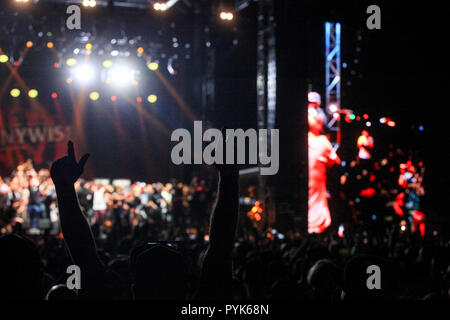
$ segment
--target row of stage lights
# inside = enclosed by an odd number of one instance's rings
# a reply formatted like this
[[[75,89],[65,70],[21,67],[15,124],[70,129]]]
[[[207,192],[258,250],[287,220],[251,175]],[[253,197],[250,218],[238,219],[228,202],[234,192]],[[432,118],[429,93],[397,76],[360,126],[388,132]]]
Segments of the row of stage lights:
[[[134,84],[136,87],[138,83],[135,76],[138,71],[133,69],[131,66],[121,63],[116,63],[111,60],[107,59],[102,62],[102,67],[106,70],[105,83],[122,86]],[[92,64],[84,62],[79,64],[77,58],[69,58],[65,60],[65,64],[70,68],[70,77],[66,79],[68,82],[74,80],[78,82],[87,84],[93,81],[96,73],[95,68]],[[147,61],[148,70],[155,71],[159,69],[159,63],[156,61]],[[5,54],[0,54],[0,63],[5,63],[9,61],[9,57]],[[91,51],[93,47],[91,43],[87,43],[85,47],[87,51]],[[46,46],[50,49],[54,48],[53,42],[48,42]],[[33,41],[29,41],[25,44],[30,49],[33,45]],[[136,50],[140,54],[144,54],[144,49],[140,47]],[[52,65],[56,68],[60,68],[60,63],[56,62]],[[176,74],[177,70],[173,70],[172,74]],[[16,61],[15,64],[17,66]]]
[[[153,4],[153,8],[155,11],[162,12],[166,11],[171,7],[178,1],[176,0],[170,0],[166,2],[156,2]],[[234,15],[231,11],[225,10],[221,10],[219,16],[221,20],[226,21],[231,21],[234,19]],[[92,8],[96,7],[97,4],[96,0],[83,0],[82,5],[87,8]],[[31,1],[29,0],[15,0],[15,2],[20,3],[27,3]]]
[[[372,123],[369,119],[369,115],[366,113],[361,116],[357,115],[353,112],[349,112],[349,110],[343,111],[345,110],[339,111],[339,107],[335,104],[332,103],[328,108],[329,112],[333,114],[333,118],[337,120],[340,116],[340,112],[345,114],[344,120],[348,123],[352,123],[351,122],[356,120],[357,121],[365,120],[366,122],[365,123],[366,127],[371,127]],[[388,125],[390,127],[395,127],[396,125],[395,121],[391,119],[386,117],[383,117],[379,119],[379,123]]]
[[[37,98],[39,94],[38,90],[34,89],[30,89],[28,92],[28,97],[32,99],[33,99]],[[89,93],[89,98],[93,101],[97,101],[100,97],[100,93],[96,91],[93,91]],[[14,98],[19,98],[21,94],[21,93],[20,89],[16,88],[14,88],[10,91],[10,95]],[[157,100],[157,95],[153,94],[151,94],[147,96],[147,101],[152,104],[156,102]],[[57,99],[59,95],[55,92],[54,91],[51,95],[52,99]],[[137,97],[136,100],[139,104],[143,101],[142,97]],[[117,96],[111,96],[111,101],[115,102],[116,100],[117,102]],[[67,82],[70,83],[70,81]]]
[[[345,122],[350,123],[354,121],[365,121],[365,126],[367,127],[371,127],[372,123],[369,119],[369,115],[366,113],[361,116],[356,114],[352,112],[345,112],[345,116],[344,118]],[[378,120],[381,125],[386,125],[392,128],[397,126],[395,125],[397,125],[395,121],[388,117],[382,117]],[[329,108],[329,110],[333,112],[333,116],[336,120],[337,119],[339,118],[339,114],[338,109],[336,105],[331,104]],[[424,126],[422,125],[418,125],[417,128],[420,131],[424,131]],[[412,129],[415,126],[411,126]]]

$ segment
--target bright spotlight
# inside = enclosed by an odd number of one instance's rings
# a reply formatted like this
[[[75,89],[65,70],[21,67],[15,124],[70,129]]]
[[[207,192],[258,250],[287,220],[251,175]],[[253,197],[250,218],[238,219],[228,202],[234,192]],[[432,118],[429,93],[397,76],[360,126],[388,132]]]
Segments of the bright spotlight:
[[[26,45],[29,49],[30,48],[33,46],[33,42],[31,41],[27,41]]]
[[[159,66],[160,65],[156,62],[151,62],[148,64],[148,68],[153,71],[157,70]]]
[[[98,92],[94,91],[89,94],[89,98],[93,101],[94,101],[98,100],[100,96]]]
[[[66,60],[66,64],[69,66],[73,66],[76,65],[77,61],[75,58],[70,58]]]
[[[233,20],[234,16],[233,13],[226,11],[221,11],[220,13],[220,17],[222,20],[226,20],[229,21]]]
[[[51,49],[55,46],[54,45],[53,42],[48,42],[47,45],[48,48]]]
[[[167,5],[166,3],[156,2],[155,4],[154,2],[153,8],[157,11],[166,11],[167,9]]]
[[[94,79],[95,75],[93,68],[89,65],[85,64],[77,67],[72,71],[72,76],[73,74],[74,79],[80,82],[87,83],[91,82]]]
[[[330,104],[329,109],[331,113],[334,113],[338,111],[338,106],[335,104]]]
[[[96,5],[96,0],[83,0],[83,2],[82,3],[84,7],[95,7]]]
[[[85,48],[87,51],[91,51],[92,49],[92,44],[91,43],[87,43],[85,46]]]
[[[150,94],[147,98],[147,100],[151,103],[155,103],[157,100],[157,96],[153,94]]]
[[[134,71],[128,67],[123,65],[112,67],[108,74],[108,79],[112,84],[121,85],[119,86],[131,84],[134,82]]]
[[[15,88],[14,88],[10,91],[10,95],[15,98],[19,97],[21,93],[19,89]]]
[[[0,56],[0,63],[6,63],[9,59],[9,57],[7,55],[3,54],[1,55]]]
[[[38,95],[38,91],[35,89],[30,89],[28,93],[28,96],[31,98],[36,98]]]
[[[110,60],[105,60],[103,63],[103,67],[106,68],[110,68],[113,64],[114,63]]]

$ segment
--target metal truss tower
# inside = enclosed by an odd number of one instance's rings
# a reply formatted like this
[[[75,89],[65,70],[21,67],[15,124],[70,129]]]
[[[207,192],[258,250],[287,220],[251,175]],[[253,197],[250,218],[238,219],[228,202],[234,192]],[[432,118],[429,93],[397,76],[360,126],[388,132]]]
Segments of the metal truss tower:
[[[340,23],[336,23],[326,22],[325,25],[325,110],[329,117],[328,128],[331,132],[336,132],[335,142],[335,149],[340,143],[340,116],[333,116],[340,113],[341,107],[341,27]]]

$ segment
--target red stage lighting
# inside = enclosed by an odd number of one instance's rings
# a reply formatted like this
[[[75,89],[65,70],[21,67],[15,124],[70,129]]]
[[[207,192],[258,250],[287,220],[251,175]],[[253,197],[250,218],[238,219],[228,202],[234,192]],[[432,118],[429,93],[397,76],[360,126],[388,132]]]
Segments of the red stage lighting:
[[[51,96],[54,100],[55,99],[58,97],[57,92],[56,94],[55,92],[51,94]]]
[[[387,125],[391,127],[395,127],[396,123],[394,121],[390,120],[387,122]]]

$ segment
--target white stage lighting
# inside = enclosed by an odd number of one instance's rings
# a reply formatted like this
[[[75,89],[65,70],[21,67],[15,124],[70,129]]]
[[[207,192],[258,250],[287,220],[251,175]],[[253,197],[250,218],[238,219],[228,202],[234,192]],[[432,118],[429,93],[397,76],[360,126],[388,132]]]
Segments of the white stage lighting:
[[[93,80],[95,76],[95,72],[92,66],[91,66],[87,64],[84,64],[74,68],[72,71],[72,77],[77,81],[83,83],[89,83]]]
[[[134,81],[135,79],[134,74],[134,70],[124,65],[119,65],[111,68],[108,73],[108,79],[111,84],[116,85],[122,86],[125,85],[131,85]]]

